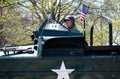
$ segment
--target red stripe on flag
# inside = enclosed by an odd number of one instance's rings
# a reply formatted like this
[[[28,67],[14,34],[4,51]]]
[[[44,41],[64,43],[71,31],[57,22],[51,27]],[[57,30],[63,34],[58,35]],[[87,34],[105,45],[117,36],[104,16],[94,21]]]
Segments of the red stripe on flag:
[[[86,15],[86,13],[85,15],[82,11],[80,17],[81,22],[82,21],[84,21],[84,19]]]

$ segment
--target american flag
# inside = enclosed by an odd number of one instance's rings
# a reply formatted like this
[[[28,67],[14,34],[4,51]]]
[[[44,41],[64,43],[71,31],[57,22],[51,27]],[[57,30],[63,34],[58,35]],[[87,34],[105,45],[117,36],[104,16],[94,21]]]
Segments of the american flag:
[[[80,20],[83,21],[84,21],[84,19],[88,11],[89,7],[84,4],[82,6],[82,11],[80,15]]]

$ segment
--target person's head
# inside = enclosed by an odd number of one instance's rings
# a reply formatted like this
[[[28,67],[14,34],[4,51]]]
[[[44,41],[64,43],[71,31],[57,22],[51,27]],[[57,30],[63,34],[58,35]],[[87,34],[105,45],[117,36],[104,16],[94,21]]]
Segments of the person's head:
[[[68,28],[72,28],[75,24],[75,20],[73,16],[69,15],[65,17],[64,21],[67,27]]]

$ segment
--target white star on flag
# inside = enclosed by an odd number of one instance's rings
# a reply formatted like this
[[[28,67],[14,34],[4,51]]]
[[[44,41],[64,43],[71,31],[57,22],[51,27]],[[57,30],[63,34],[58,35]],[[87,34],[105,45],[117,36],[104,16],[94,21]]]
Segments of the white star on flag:
[[[51,69],[52,71],[57,73],[58,75],[57,79],[70,79],[69,74],[73,72],[75,70],[73,69],[66,69],[64,62],[62,60],[62,63],[60,69]]]

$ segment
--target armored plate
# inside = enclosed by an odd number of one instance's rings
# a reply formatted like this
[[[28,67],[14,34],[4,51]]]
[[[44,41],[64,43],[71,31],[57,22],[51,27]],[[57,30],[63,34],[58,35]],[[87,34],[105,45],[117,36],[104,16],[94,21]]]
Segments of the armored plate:
[[[120,77],[120,57],[114,56],[80,56],[78,57],[74,56],[72,57],[49,57],[45,58],[33,57],[25,58],[27,57],[21,58],[4,58],[4,57],[0,59],[0,79],[119,79]]]

